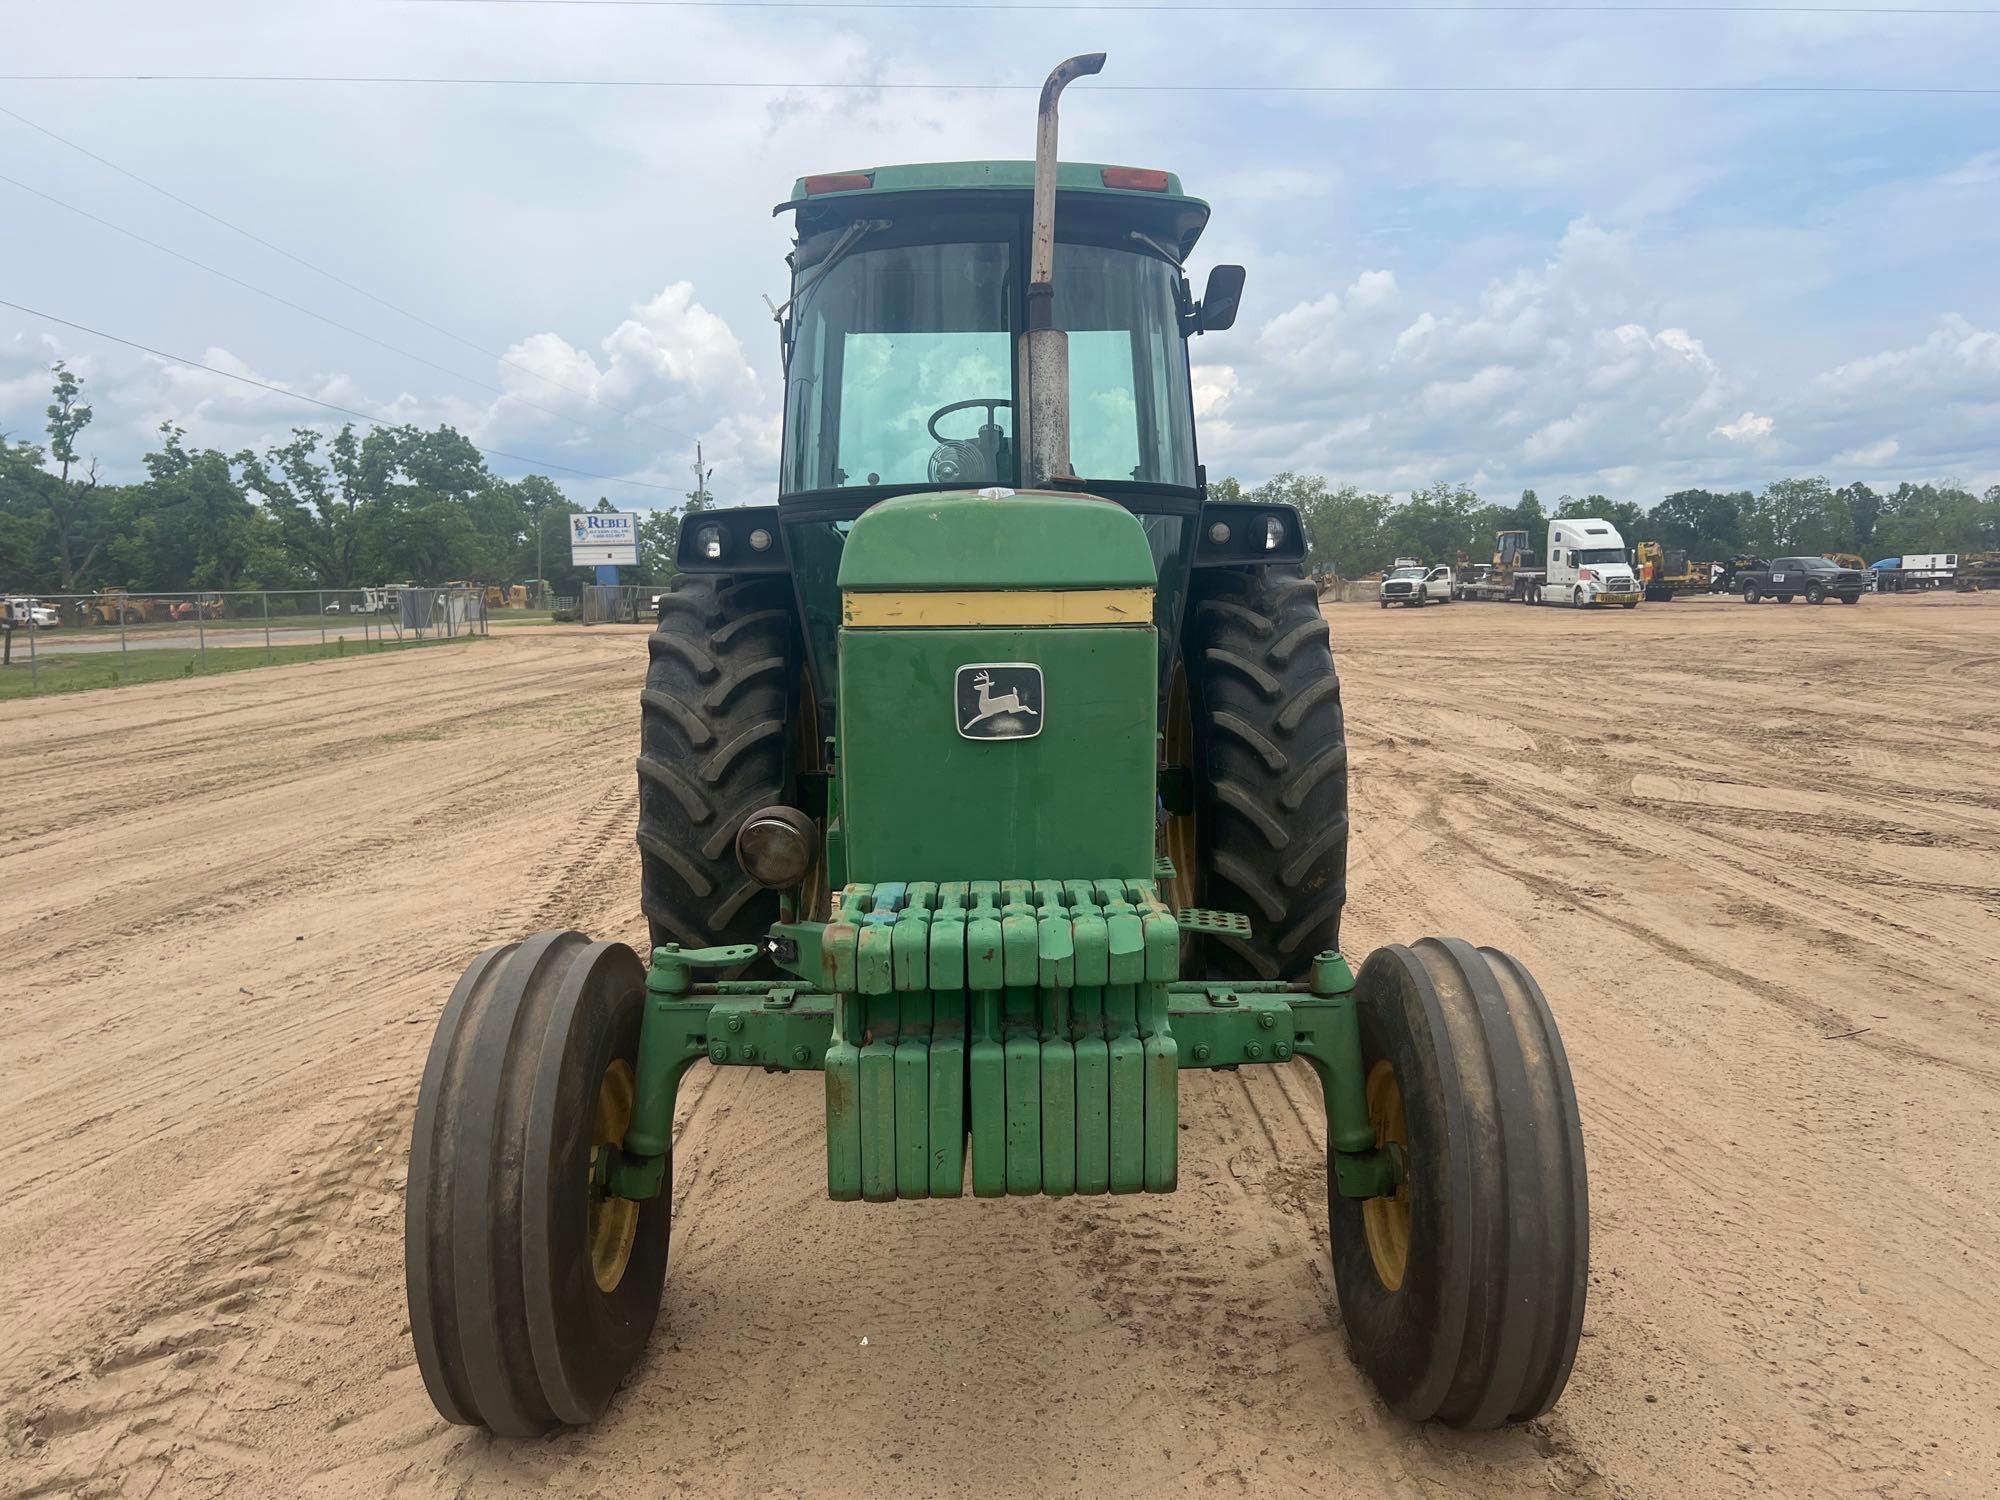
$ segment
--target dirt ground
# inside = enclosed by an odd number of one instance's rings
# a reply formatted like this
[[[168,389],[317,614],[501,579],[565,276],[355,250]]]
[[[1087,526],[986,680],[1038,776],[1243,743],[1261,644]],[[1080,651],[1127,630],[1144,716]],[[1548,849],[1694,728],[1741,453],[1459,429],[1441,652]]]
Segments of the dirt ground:
[[[399,1255],[407,1134],[429,1029],[459,969],[483,945],[555,925],[641,941],[632,843],[639,633],[527,630],[456,649],[12,704],[0,716],[0,1079],[1,1495],[768,1495],[1993,1496],[2000,1484],[2000,598],[1947,596],[1815,609],[1694,600],[1601,615],[1468,604],[1412,612],[1330,607],[1350,707],[1356,817],[1348,950],[1443,931],[1512,949],[1540,975],[1566,1032],[1584,1113],[1594,1214],[1590,1310],[1573,1383],[1551,1417],[1525,1430],[1467,1437],[1388,1417],[1346,1359],[1327,1268],[1322,1116],[1304,1070],[1184,1076],[1181,1190],[1170,1198],[853,1206],[825,1201],[815,1081],[700,1068],[683,1094],[672,1270],[653,1349],[597,1430],[505,1444],[439,1422],[411,1362]]]

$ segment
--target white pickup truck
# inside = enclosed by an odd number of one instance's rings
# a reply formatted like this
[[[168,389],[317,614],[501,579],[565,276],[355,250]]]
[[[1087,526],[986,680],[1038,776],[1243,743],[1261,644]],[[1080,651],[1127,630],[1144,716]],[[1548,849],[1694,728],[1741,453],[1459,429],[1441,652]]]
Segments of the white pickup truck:
[[[1447,603],[1453,598],[1453,581],[1451,569],[1443,566],[1429,567],[1410,559],[1398,559],[1394,567],[1386,573],[1378,589],[1378,601],[1381,608],[1388,608],[1392,603],[1420,607],[1432,601]]]
[[[1597,518],[1566,518],[1548,522],[1546,562],[1539,585],[1527,593],[1528,602],[1586,607],[1620,606],[1634,609],[1641,600],[1641,585],[1629,560],[1626,544],[1610,521]]]

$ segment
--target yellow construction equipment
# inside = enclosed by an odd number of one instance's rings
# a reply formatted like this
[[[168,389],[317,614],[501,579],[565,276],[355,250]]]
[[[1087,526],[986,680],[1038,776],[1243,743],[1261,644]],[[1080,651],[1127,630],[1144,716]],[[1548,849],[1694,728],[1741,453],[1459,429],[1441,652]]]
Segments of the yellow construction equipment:
[[[106,586],[94,597],[83,602],[79,607],[84,623],[109,625],[145,623],[154,617],[154,602],[129,596],[124,587]]]
[[[1683,549],[1666,549],[1660,542],[1640,542],[1636,548],[1638,570],[1645,599],[1654,602],[1670,601],[1681,594],[1710,592],[1713,567],[1705,562],[1691,561]]]

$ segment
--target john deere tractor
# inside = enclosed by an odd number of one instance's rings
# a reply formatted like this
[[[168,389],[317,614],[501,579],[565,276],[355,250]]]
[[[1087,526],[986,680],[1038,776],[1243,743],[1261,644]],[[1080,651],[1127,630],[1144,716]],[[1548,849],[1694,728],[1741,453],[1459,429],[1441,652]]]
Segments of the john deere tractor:
[[[911,165],[804,177],[779,209],[795,223],[791,297],[780,313],[786,400],[778,502],[692,516],[650,646],[638,771],[647,954],[566,930],[505,943],[476,958],[445,1005],[422,1081],[407,1184],[407,1293],[419,1369],[443,1416],[518,1437],[596,1418],[639,1359],[658,1315],[669,1255],[675,1093],[690,1067],[750,1067],[821,1078],[827,1195],[892,1215],[908,1199],[1163,1193],[1176,1188],[1182,1072],[1306,1064],[1324,1093],[1333,1274],[1352,1352],[1395,1412],[1476,1429],[1537,1417],[1559,1397],[1580,1338],[1587,1254],[1585,1158],[1565,1050],[1536,981],[1507,954],[1446,937],[1380,947],[1353,972],[1339,945],[1349,819],[1342,700],[1295,513],[1280,505],[1209,501],[1195,442],[1187,342],[1232,325],[1244,272],[1217,265],[1196,301],[1183,270],[1209,215],[1170,172],[1057,161],[1057,96],[1103,58],[1065,62],[1043,88],[1035,161]]]

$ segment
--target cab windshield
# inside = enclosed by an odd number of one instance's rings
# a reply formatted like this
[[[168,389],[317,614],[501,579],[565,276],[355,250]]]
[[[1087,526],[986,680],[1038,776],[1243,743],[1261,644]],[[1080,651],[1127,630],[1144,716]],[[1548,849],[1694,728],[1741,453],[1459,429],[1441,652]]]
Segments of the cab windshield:
[[[871,235],[825,269],[803,268],[788,368],[782,494],[879,485],[1014,485],[1020,482],[1015,426],[1014,340],[1022,319],[1022,272],[1014,236],[997,228],[992,237],[948,243],[875,243]],[[1055,324],[1069,332],[1072,465],[1081,478],[1193,488],[1197,483],[1185,343],[1180,331],[1179,275],[1167,261],[1139,250],[1059,242],[1056,257]]]
[[[1425,570],[1421,567],[1401,567],[1393,570],[1388,576],[1395,579],[1419,579],[1425,576]]]
[[[1620,548],[1577,549],[1574,556],[1575,563],[1579,565],[1600,565],[1625,563],[1626,553]]]

